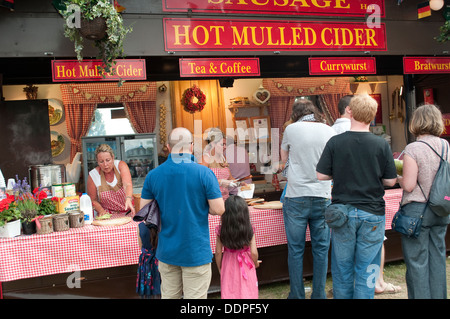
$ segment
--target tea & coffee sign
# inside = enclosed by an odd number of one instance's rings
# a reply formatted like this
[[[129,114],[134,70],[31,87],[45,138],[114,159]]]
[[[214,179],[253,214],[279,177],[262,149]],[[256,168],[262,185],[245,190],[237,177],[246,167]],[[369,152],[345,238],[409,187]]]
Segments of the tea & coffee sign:
[[[260,69],[259,58],[190,58],[183,58],[179,60],[180,70],[180,77],[216,77],[218,76],[223,77],[230,76],[237,77],[256,76],[260,76]]]
[[[162,0],[163,12],[187,12],[190,10],[193,12],[201,12],[227,14],[248,14],[281,15],[305,15],[328,16],[365,16],[368,10],[373,10],[381,17],[385,16],[384,0],[361,0],[357,1],[351,0],[191,0],[187,1],[183,0]]]
[[[329,58],[313,57],[309,59],[309,75],[344,75],[367,74],[376,74],[376,61],[375,57],[339,57]]]
[[[101,70],[102,62],[101,60],[85,60],[81,61],[75,60],[52,60],[52,76],[53,82],[64,82],[87,81],[105,81],[128,80],[146,80],[146,65],[144,59],[121,59],[115,60],[115,64],[111,67],[111,72],[103,74]]]
[[[165,50],[174,52],[185,51],[316,51],[387,51],[385,24],[380,22],[379,28],[370,28],[365,22],[327,22],[260,20],[246,20],[240,19],[236,20],[184,18],[163,18]]]

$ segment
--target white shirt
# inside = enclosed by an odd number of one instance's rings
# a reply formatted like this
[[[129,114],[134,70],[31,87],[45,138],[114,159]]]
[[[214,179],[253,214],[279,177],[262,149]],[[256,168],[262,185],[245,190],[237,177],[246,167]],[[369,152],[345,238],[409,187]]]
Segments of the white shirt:
[[[349,130],[350,130],[351,124],[351,123],[350,119],[346,118],[338,118],[335,122],[332,127],[336,132],[338,134],[345,132]]]
[[[329,126],[325,124],[316,122],[305,122],[299,121],[288,125],[284,132],[281,148],[285,151],[289,151],[289,163],[287,171],[287,177],[288,181],[286,191],[286,197],[296,197],[311,196],[327,198],[331,198],[331,181],[318,181],[316,173],[316,166],[326,144],[330,138],[336,134],[334,130]]]
[[[97,188],[101,185],[101,178],[100,174],[97,170],[96,167],[89,172],[89,175],[92,179],[94,183]],[[110,183],[106,181],[106,182],[109,186],[114,187],[117,183],[117,179],[114,173],[114,180]],[[120,160],[114,160],[114,164],[117,169],[118,170],[119,170],[119,166]]]

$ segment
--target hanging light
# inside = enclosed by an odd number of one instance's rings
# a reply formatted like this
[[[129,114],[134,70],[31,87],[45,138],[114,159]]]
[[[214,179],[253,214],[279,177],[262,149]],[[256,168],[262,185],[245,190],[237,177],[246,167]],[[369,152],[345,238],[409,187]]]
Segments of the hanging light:
[[[430,8],[431,10],[436,11],[441,10],[444,5],[444,0],[430,0],[429,2]]]

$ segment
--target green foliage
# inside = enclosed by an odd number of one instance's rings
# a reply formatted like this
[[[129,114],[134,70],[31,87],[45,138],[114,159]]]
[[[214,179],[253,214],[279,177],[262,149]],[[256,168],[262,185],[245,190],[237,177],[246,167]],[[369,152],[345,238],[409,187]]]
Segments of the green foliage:
[[[6,225],[7,222],[18,220],[22,218],[20,211],[16,208],[14,204],[9,207],[9,208],[4,210],[0,212],[0,227]]]
[[[434,39],[441,43],[442,43],[446,42],[450,40],[450,21],[446,21],[440,28],[440,34],[436,37]]]
[[[50,215],[55,214],[57,213],[55,204],[53,200],[46,198],[48,199],[43,199],[39,205],[38,214],[39,215]]]

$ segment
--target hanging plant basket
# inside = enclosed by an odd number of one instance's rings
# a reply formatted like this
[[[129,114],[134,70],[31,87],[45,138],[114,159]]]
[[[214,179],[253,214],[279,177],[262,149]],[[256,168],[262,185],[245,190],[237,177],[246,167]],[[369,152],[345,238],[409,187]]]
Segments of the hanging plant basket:
[[[82,36],[86,39],[91,40],[99,40],[103,39],[106,35],[107,26],[106,24],[106,20],[102,17],[98,17],[91,20],[83,18],[81,19],[80,24],[80,29],[79,31]]]
[[[117,58],[124,56],[124,41],[127,34],[132,31],[132,27],[125,27],[123,21],[121,14],[118,13],[110,0],[98,0],[94,1],[88,0],[69,0],[63,1],[61,0],[55,1],[59,3],[58,10],[65,20],[64,29],[64,35],[74,43],[74,49],[79,61],[83,60],[82,52],[84,45],[84,39],[94,40],[94,44],[98,51],[97,58],[102,60],[103,64],[99,71],[102,73],[109,73]],[[79,8],[79,12],[81,16],[80,24],[80,28],[76,28],[71,24],[67,22],[74,18],[72,9],[68,9],[69,5],[75,5]]]

